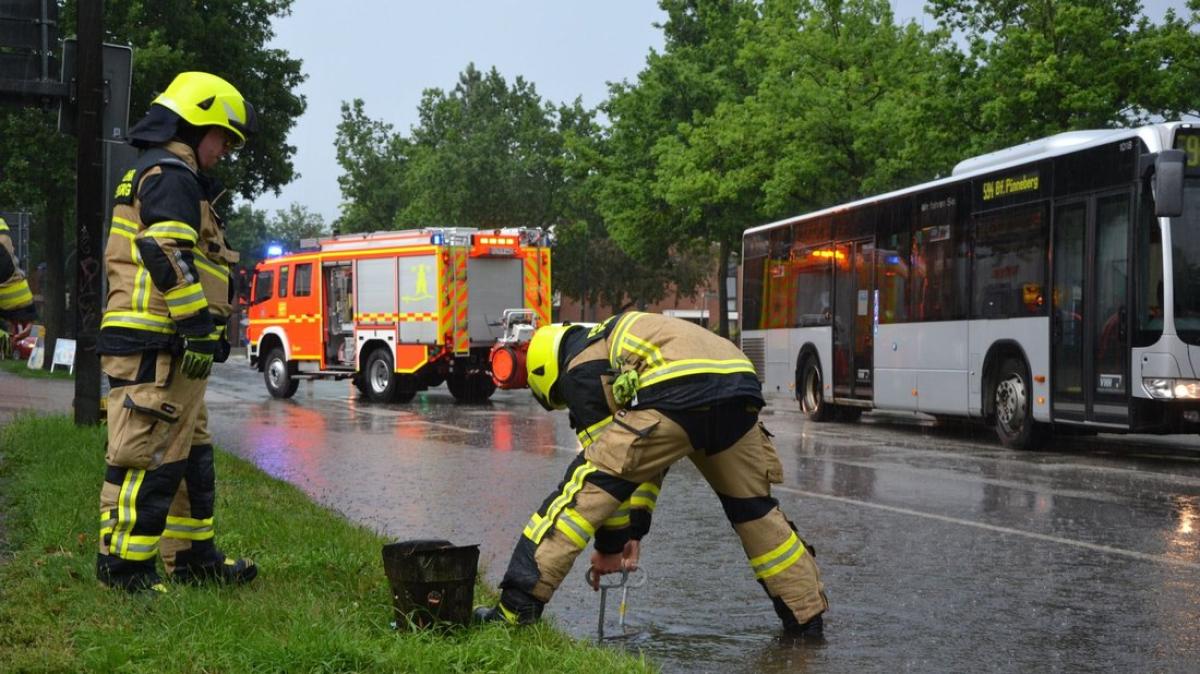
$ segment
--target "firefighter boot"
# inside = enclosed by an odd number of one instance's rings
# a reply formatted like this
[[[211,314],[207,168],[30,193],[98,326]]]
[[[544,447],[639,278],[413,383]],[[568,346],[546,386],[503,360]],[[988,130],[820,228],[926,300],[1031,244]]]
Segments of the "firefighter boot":
[[[793,617],[789,624],[785,621],[784,631],[785,635],[791,639],[797,639],[805,641],[819,641],[823,640],[823,622],[822,613],[814,617],[800,625]]]
[[[130,593],[164,593],[168,591],[157,572],[154,559],[139,561],[125,560],[112,555],[97,554],[97,579],[107,587],[124,590]]]
[[[217,582],[234,585],[249,583],[257,576],[257,568],[253,561],[246,559],[234,559],[227,557],[210,541],[195,541],[190,549],[178,551],[175,556],[175,567],[170,576],[173,581],[187,583]]]
[[[529,625],[537,622],[540,618],[545,604],[522,592],[512,589],[505,589],[502,593],[500,601],[493,607],[480,606],[475,608],[473,616],[476,623],[503,622],[514,625]]]

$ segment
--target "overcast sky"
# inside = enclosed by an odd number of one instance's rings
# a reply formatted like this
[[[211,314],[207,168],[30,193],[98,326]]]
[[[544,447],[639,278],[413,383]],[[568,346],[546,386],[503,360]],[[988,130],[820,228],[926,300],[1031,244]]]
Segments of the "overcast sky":
[[[607,82],[635,79],[651,49],[662,50],[662,34],[652,25],[665,19],[655,0],[442,0],[438,2],[403,0],[295,0],[292,16],[276,21],[276,38],[271,45],[301,59],[308,78],[299,91],[307,97],[308,109],[292,130],[289,142],[297,147],[293,161],[301,177],[284,187],[280,196],[261,196],[253,205],[272,212],[296,201],[332,222],[338,216],[341,194],[336,181],[340,172],[333,145],[342,102],[362,98],[369,117],[391,123],[395,130],[408,134],[423,90],[434,86],[449,91],[469,62],[484,72],[494,66],[510,83],[519,75],[532,82],[543,99],[557,104],[581,97],[585,106],[595,106],[607,97]],[[892,0],[898,18],[932,26],[932,20],[922,12],[924,0]],[[1184,0],[1146,0],[1147,13],[1157,20],[1168,5],[1182,11]]]

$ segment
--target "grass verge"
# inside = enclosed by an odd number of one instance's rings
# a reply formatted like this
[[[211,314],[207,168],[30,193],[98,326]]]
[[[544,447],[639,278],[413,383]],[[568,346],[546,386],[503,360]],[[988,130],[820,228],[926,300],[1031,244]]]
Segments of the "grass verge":
[[[67,418],[24,416],[0,430],[0,484],[4,485],[1,507],[10,547],[0,567],[0,651],[5,671],[191,672],[428,671],[652,671],[647,663],[624,653],[575,641],[545,624],[517,630],[497,624],[443,633],[401,632],[391,629],[391,598],[379,555],[384,539],[319,507],[293,486],[269,477],[245,461],[218,451],[218,544],[227,551],[254,558],[262,572],[247,588],[173,587],[166,596],[131,596],[101,588],[94,578],[99,490],[103,467],[103,428],[77,429]]]
[[[0,372],[5,372],[28,378],[45,378],[71,380],[75,377],[65,368],[60,367],[53,372],[42,369],[29,369],[25,360],[0,359]]]

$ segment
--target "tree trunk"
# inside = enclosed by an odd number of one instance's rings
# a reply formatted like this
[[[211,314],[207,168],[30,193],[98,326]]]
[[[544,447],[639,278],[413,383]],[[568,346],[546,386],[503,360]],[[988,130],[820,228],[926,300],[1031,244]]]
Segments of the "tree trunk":
[[[731,253],[731,249],[727,242],[723,241],[719,244],[719,267],[717,275],[718,291],[718,310],[719,314],[718,333],[727,339],[730,337],[728,303],[727,271]]]

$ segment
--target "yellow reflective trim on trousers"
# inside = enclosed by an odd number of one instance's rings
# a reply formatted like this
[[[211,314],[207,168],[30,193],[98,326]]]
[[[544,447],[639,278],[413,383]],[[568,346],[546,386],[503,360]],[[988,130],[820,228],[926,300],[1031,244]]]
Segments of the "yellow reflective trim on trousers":
[[[132,529],[136,523],[137,516],[136,507],[136,497],[145,476],[145,470],[127,469],[121,488],[118,494],[117,509],[117,521],[114,527],[114,536],[110,549],[110,553],[115,551],[118,557],[126,558],[127,549],[132,537]]]
[[[215,532],[212,518],[198,519],[173,516],[168,515],[163,534],[163,537],[190,540],[206,540],[214,537]]]
[[[120,556],[124,559],[136,561],[141,561],[152,559],[158,555],[159,543],[160,538],[157,536],[130,536],[128,540],[124,551]]]
[[[648,482],[640,485],[630,499],[631,506],[648,510],[652,513],[656,506],[657,499],[660,491],[656,484]]]
[[[756,374],[753,365],[748,359],[738,359],[724,360],[698,359],[686,359],[674,361],[666,365],[648,370],[639,376],[639,390],[648,386],[681,377],[699,374],[726,374],[743,373]]]
[[[620,355],[621,348],[625,334],[633,323],[644,314],[640,312],[630,312],[622,316],[609,337],[610,347],[609,357],[611,366],[615,369],[619,369],[621,364]]]
[[[198,250],[194,252],[193,262],[199,270],[206,272],[222,281],[228,281],[231,274],[230,270],[213,263]]]
[[[581,549],[585,548],[588,542],[594,534],[594,527],[576,511],[570,508],[566,508],[560,514],[556,521],[555,528],[563,533]]]
[[[114,231],[126,237],[135,237],[140,229],[140,226],[136,223],[127,219],[117,216],[113,216],[110,231]]]
[[[0,285],[0,309],[12,309],[21,307],[30,304],[33,299],[31,291],[26,280],[22,279],[7,285]]]
[[[502,602],[497,604],[506,622],[512,625],[517,625],[519,621],[518,615],[513,611],[504,606]]]
[[[169,291],[165,295],[165,299],[172,316],[193,314],[209,306],[201,284],[197,282],[187,286]]]
[[[757,579],[765,579],[784,571],[796,562],[805,553],[805,548],[796,533],[792,532],[788,539],[781,545],[767,553],[751,559],[750,563]]]
[[[197,242],[198,237],[195,229],[186,223],[177,221],[165,221],[149,226],[141,235],[154,238],[169,238],[183,240],[187,241],[193,244]]]
[[[108,311],[103,315],[101,328],[114,327],[121,327],[173,335],[176,331],[174,320],[146,312],[134,311]]]
[[[611,415],[577,433],[578,438],[582,447],[586,448],[595,442],[598,438],[601,432],[607,428],[614,421]]]
[[[543,538],[554,522],[561,510],[569,505],[576,494],[582,489],[584,478],[599,469],[590,462],[586,461],[573,472],[572,477],[563,488],[562,492],[550,505],[545,516],[534,515],[527,527],[526,536],[535,543],[540,543]]]
[[[102,539],[107,534],[111,534],[117,521],[111,510],[100,512],[100,538]]]

